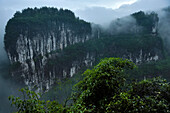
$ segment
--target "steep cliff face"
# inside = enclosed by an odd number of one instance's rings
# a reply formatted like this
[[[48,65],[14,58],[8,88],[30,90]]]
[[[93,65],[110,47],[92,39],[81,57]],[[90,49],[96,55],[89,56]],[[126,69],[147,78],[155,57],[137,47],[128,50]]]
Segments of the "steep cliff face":
[[[36,88],[38,92],[42,91],[46,91],[55,83],[56,79],[59,79],[67,77],[72,77],[76,73],[83,68],[86,68],[95,64],[102,58],[107,57],[121,57],[130,59],[137,64],[139,64],[143,62],[156,61],[163,58],[163,45],[160,38],[155,35],[139,35],[137,34],[133,35],[129,35],[125,34],[120,36],[100,35],[99,31],[97,31],[97,36],[91,33],[92,29],[90,24],[86,22],[75,17],[71,11],[62,9],[48,8],[45,7],[40,9],[28,9],[21,11],[23,13],[17,12],[12,19],[10,19],[6,27],[5,42],[5,48],[7,52],[9,59],[11,63],[11,72],[14,77],[17,77],[27,85],[31,89]]]
[[[152,61],[156,61],[161,59],[164,58],[164,54],[162,41],[160,37],[151,35],[143,36],[130,35],[130,36],[124,35],[126,36],[119,37],[121,36],[116,36],[102,37],[98,39],[94,39],[86,41],[85,43],[79,43],[64,49],[63,51],[58,52],[58,54],[53,53],[52,57],[47,61],[48,66],[47,70],[49,71],[47,72],[52,72],[53,68],[56,70],[60,70],[60,76],[61,75],[65,76],[64,77],[68,76],[68,77],[79,71],[81,69],[85,67],[90,67],[96,64],[100,61],[100,59],[107,57],[118,57],[125,58],[129,59],[138,65],[142,63],[144,63]],[[55,72],[59,72],[59,71],[55,71]]]
[[[12,76],[20,76],[24,78],[24,83],[31,88],[38,84],[39,90],[43,91],[43,87],[45,84],[45,89],[48,89],[50,85],[55,82],[56,77],[62,77],[62,75],[58,75],[55,71],[51,73],[45,73],[45,67],[47,60],[51,57],[50,54],[51,53],[58,50],[62,50],[66,47],[73,44],[82,42],[82,43],[90,39],[91,35],[91,27],[89,23],[83,21],[76,18],[72,12],[68,10],[64,10],[60,9],[59,11],[56,9],[43,8],[39,9],[26,9],[21,13],[17,12],[14,16],[8,23],[6,28],[5,41],[5,47],[10,61],[12,65]],[[53,79],[53,81],[48,82],[48,78]],[[74,67],[71,72],[74,73]]]

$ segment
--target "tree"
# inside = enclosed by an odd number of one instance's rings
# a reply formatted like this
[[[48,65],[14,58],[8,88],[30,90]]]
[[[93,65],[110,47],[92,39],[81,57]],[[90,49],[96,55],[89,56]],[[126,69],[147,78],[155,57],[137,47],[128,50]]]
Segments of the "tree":
[[[169,113],[170,104],[168,97],[169,99],[170,94],[168,88],[169,90],[170,85],[165,81],[167,80],[157,77],[159,78],[155,78],[139,81],[141,82],[135,82],[137,81],[131,83],[129,90],[122,92],[118,95],[115,95],[112,99],[109,104],[105,105],[107,106],[106,110],[107,112],[120,113]],[[166,94],[164,93],[165,91],[166,93]]]
[[[9,99],[10,100],[12,101],[12,105],[15,105],[16,108],[18,113],[45,113],[47,112],[52,113],[56,112],[57,113],[61,113],[65,110],[64,109],[57,101],[48,101],[40,100],[40,94],[38,94],[33,91],[28,90],[28,88],[23,88],[20,90],[23,94],[21,99],[21,97],[18,97],[10,96]]]
[[[75,95],[75,103],[76,103],[82,107],[81,109],[83,110],[85,109],[89,109],[96,112],[100,112],[105,111],[105,105],[109,103],[114,95],[119,94],[123,91],[123,88],[125,84],[126,78],[125,80],[124,71],[127,69],[132,69],[136,66],[132,62],[126,59],[127,60],[124,60],[120,58],[106,58],[103,60],[101,60],[101,62],[91,70],[88,70],[84,72],[84,75],[86,75],[86,77],[76,85],[76,89],[78,89],[77,93]]]
[[[56,100],[52,101],[48,101],[40,100],[39,96],[34,92],[27,89],[21,89],[24,98],[10,96],[9,99],[12,100],[12,104],[16,107],[18,112],[24,112],[33,113],[31,112],[43,113],[47,112],[52,113],[71,113],[69,112],[76,113],[105,113],[103,112],[112,113],[170,113],[170,83],[167,83],[165,79],[159,78],[155,78],[151,79],[143,80],[139,82],[135,81],[129,84],[126,81],[126,77],[125,70],[129,70],[135,68],[135,64],[130,61],[126,59],[116,58],[105,58],[97,65],[93,69],[89,70],[89,69],[84,72],[85,78],[81,81],[76,84],[74,88],[76,89],[72,96],[74,103],[70,106],[63,106],[59,104]]]

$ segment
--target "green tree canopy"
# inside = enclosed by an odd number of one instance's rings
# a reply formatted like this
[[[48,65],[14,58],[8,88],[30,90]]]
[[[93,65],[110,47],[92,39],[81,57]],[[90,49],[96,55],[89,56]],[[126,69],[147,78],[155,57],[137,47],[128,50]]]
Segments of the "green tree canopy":
[[[139,82],[133,81],[130,83],[125,82],[126,80],[126,70],[132,69],[136,67],[132,62],[126,59],[114,58],[105,58],[97,65],[93,69],[89,70],[89,69],[84,72],[85,78],[74,86],[76,89],[72,96],[73,103],[69,106],[63,106],[59,104],[56,100],[52,101],[48,101],[40,100],[35,92],[24,89],[21,90],[23,93],[24,98],[10,96],[9,99],[12,100],[12,104],[16,107],[18,112],[33,113],[31,112],[44,113],[48,112],[51,113],[106,113],[104,112],[111,113],[169,113],[170,105],[170,83],[167,83],[165,79],[160,78],[156,78],[143,80]]]

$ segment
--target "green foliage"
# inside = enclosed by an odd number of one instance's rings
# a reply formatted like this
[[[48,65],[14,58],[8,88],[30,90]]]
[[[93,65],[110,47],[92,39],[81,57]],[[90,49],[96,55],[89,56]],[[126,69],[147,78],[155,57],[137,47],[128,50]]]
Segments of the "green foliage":
[[[20,90],[23,94],[23,99],[19,98],[21,97],[16,97],[16,98],[12,96],[9,97],[9,100],[12,100],[12,104],[14,104],[17,108],[19,113],[26,112],[24,113],[31,112],[37,112],[44,111],[45,107],[44,109],[44,101],[40,101],[39,99],[39,95],[34,92],[27,89],[24,89],[24,88]]]
[[[114,96],[110,102],[110,103],[106,105],[106,111],[109,113],[113,112],[114,113],[134,113],[143,111],[144,105],[144,103],[139,96],[133,96],[133,98],[130,94],[123,92],[119,94]]]
[[[23,94],[24,98],[10,96],[9,99],[12,100],[12,104],[16,107],[18,112],[38,112],[43,113],[47,112],[52,113],[92,113],[105,113],[103,112],[112,113],[169,113],[170,105],[170,83],[167,83],[165,79],[160,78],[156,78],[143,80],[139,82],[133,80],[130,84],[126,82],[126,76],[125,70],[130,70],[136,67],[131,61],[125,59],[125,60],[118,58],[108,58],[101,60],[102,61],[91,70],[87,69],[84,73],[85,78],[74,86],[75,90],[71,99],[75,102],[68,106],[63,106],[59,104],[56,100],[52,101],[46,100],[48,101],[40,100],[38,95],[34,92],[27,89],[20,89]]]
[[[31,91],[26,88],[23,88],[20,90],[23,94],[23,98],[11,96],[10,95],[9,100],[13,101],[12,102],[12,105],[15,105],[16,109],[17,107],[17,112],[20,113],[47,113],[45,112],[53,113],[55,111],[56,113],[60,113],[64,110],[60,104],[59,104],[55,101],[48,101],[40,100],[39,97],[40,99],[40,94],[38,94],[33,91]]]
[[[155,61],[153,62],[144,63],[138,66],[139,67],[129,72],[129,75],[131,75],[131,78],[135,78],[136,79],[141,80],[145,78],[150,78],[159,76],[163,76],[162,77],[167,79],[167,81],[170,81],[170,76],[169,78],[170,72],[170,59],[168,56],[167,58],[160,60],[156,62]]]
[[[142,81],[137,83],[137,82],[132,83],[132,87],[130,91],[129,92],[133,97],[136,96],[140,96],[141,99],[144,103],[144,109],[142,109],[146,112],[164,113],[166,113],[170,112],[169,110],[170,106],[170,100],[168,95],[170,95],[170,91],[169,90],[170,84],[165,81],[167,80],[157,77],[159,78],[156,78],[145,80]]]
[[[93,68],[95,69],[85,71],[84,73],[86,76],[83,81],[79,82],[76,86],[76,90],[77,88],[79,92],[76,94],[75,93],[75,98],[76,102],[82,106],[85,106],[86,109],[94,109],[94,111],[101,111],[105,108],[100,108],[103,106],[104,107],[105,104],[110,101],[111,97],[115,95],[115,94],[119,94],[121,92],[125,82],[125,78],[123,73],[124,71],[124,69],[132,69],[135,67],[133,63],[127,60],[125,60],[118,58],[107,58],[103,60],[98,64],[98,65]]]
[[[141,12],[138,12],[131,15],[136,19],[138,25],[143,27],[143,32],[146,33],[152,33],[152,28],[156,26],[157,23],[158,25],[159,17],[158,19],[158,14],[154,13],[156,12],[147,13],[149,14],[142,12],[144,11],[139,11]]]

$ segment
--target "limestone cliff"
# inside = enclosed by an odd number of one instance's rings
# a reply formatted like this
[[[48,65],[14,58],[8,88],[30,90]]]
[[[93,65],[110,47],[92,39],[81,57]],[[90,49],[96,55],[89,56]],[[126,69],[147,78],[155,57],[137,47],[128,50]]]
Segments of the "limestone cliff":
[[[37,91],[46,91],[55,83],[56,79],[59,79],[67,77],[71,77],[80,70],[85,67],[86,68],[98,62],[101,58],[108,57],[121,57],[130,59],[137,64],[139,64],[143,62],[156,61],[163,58],[163,45],[159,36],[147,35],[128,35],[114,36],[106,35],[99,35],[100,31],[96,31],[98,35],[92,34],[92,29],[90,23],[88,23],[75,17],[74,13],[68,10],[59,9],[53,8],[48,8],[44,7],[39,9],[31,9],[29,8],[15,14],[13,18],[9,20],[6,27],[5,42],[5,48],[7,52],[9,59],[11,63],[11,72],[14,77],[17,77],[27,85],[30,89],[37,88]]]
[[[50,55],[53,51],[62,50],[67,46],[72,45],[76,43],[83,42],[90,39],[91,33],[91,27],[89,23],[83,21],[76,18],[72,12],[68,10],[48,8],[45,7],[40,9],[26,9],[21,12],[23,13],[17,12],[12,19],[10,19],[6,27],[5,42],[5,46],[8,56],[13,68],[12,73],[13,76],[19,76],[23,77],[24,83],[30,87],[31,89],[34,85],[38,85],[39,90],[42,90],[44,85],[47,90],[50,85],[54,83],[56,78],[59,76],[57,72],[52,72],[45,73],[45,66],[47,62],[47,59],[51,57]],[[74,72],[74,68],[72,71]]]

